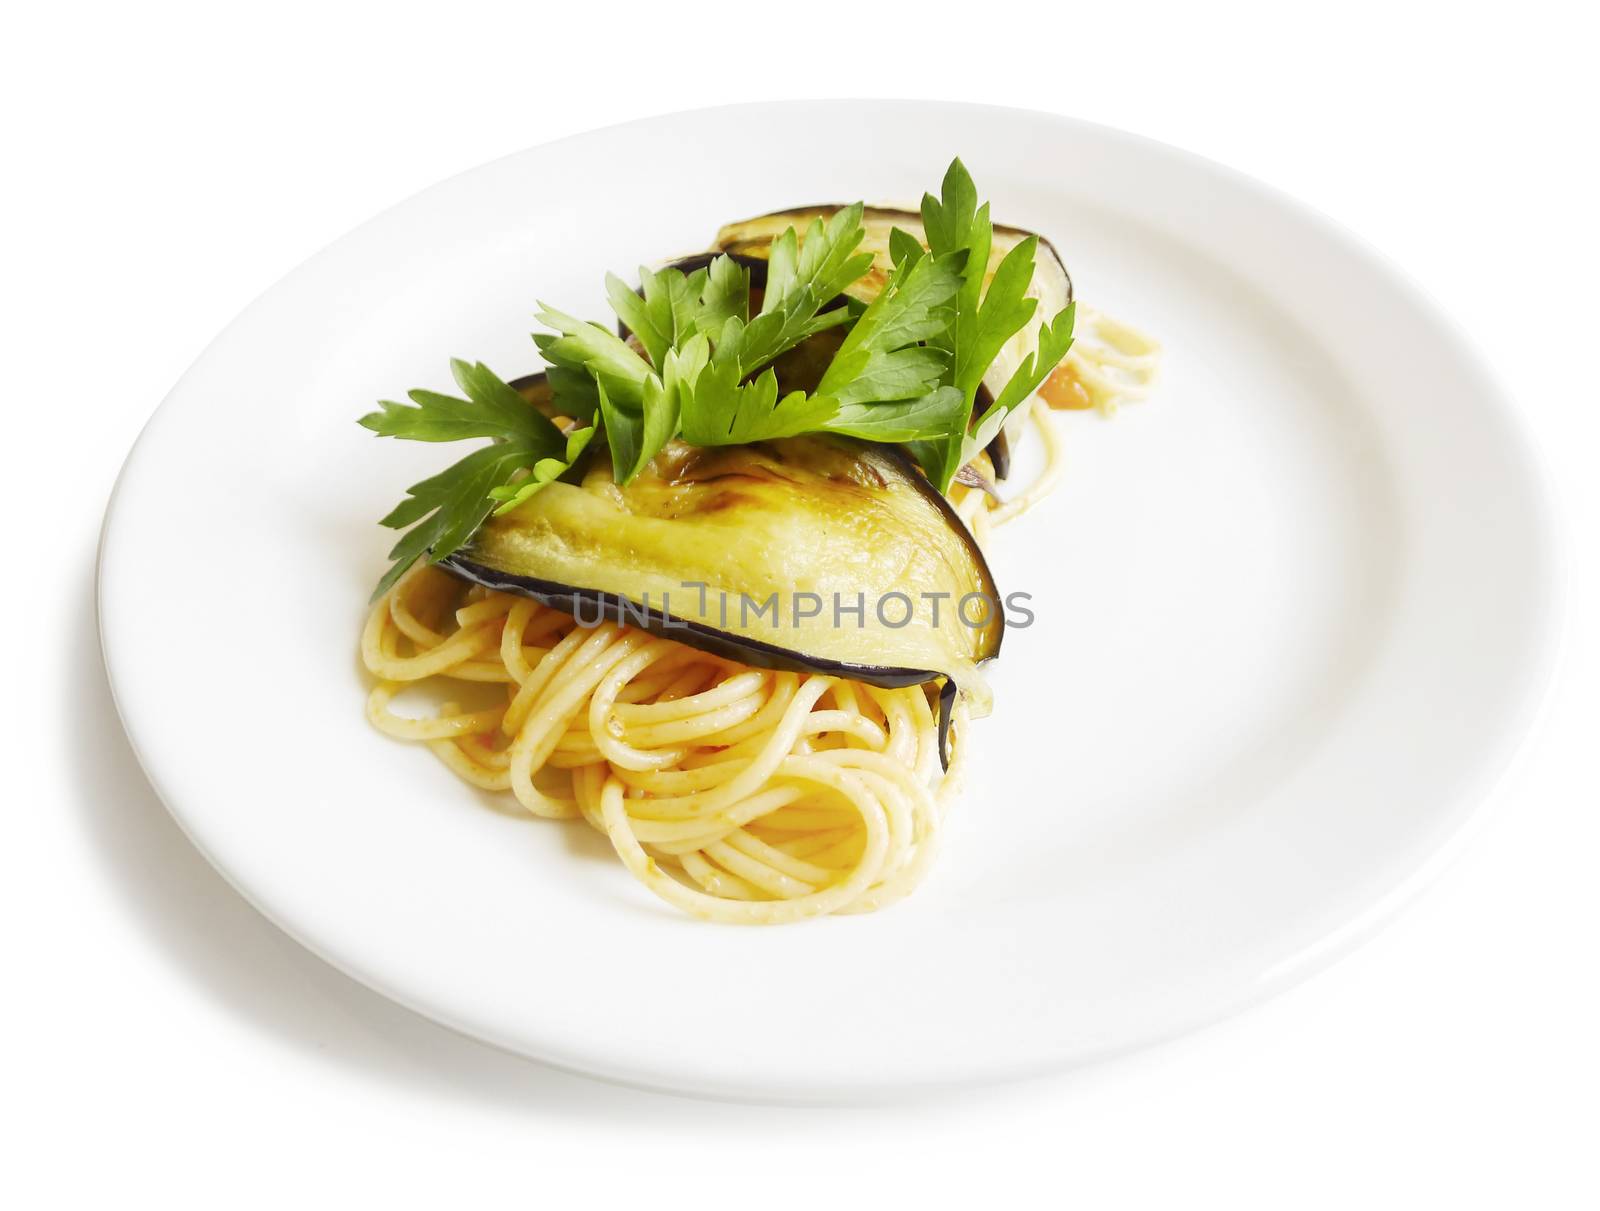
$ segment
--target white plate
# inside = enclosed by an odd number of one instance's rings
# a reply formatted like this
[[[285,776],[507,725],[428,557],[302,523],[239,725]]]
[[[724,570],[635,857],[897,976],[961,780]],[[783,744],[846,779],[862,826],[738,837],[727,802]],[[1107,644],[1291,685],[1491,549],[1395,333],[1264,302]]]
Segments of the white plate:
[[[377,217],[287,276],[226,329],[171,393],[130,455],[107,519],[100,579],[103,640],[119,708],[150,779],[194,841],[243,894],[291,934],[348,973],[438,1021],[533,1058],[627,1082],[720,1095],[796,1099],[853,1097],[1033,1073],[1174,1035],[1283,988],[1350,943],[1407,890],[1486,797],[1528,724],[1551,663],[1557,577],[1547,504],[1526,436],[1467,344],[1389,266],[1325,220],[1253,181],[1162,145],[1052,116],[940,104],[868,102],[738,107],[639,122],[521,153],[446,182]],[[1063,491],[1000,538],[994,564],[1002,587],[1034,593],[1040,622],[1011,636],[994,680],[999,707],[975,732],[976,769],[933,877],[913,898],[886,912],[768,930],[710,926],[677,915],[635,884],[590,830],[494,811],[419,748],[384,739],[365,724],[356,634],[389,537],[373,523],[441,454],[436,446],[376,441],[353,422],[378,398],[446,381],[449,355],[483,358],[508,377],[537,367],[529,336],[535,299],[602,316],[601,274],[703,246],[721,221],[809,201],[915,199],[961,153],[1001,220],[1045,231],[1063,252],[1083,299],[1158,334],[1168,353],[1158,396],[1112,422],[1069,416],[1070,474]]]

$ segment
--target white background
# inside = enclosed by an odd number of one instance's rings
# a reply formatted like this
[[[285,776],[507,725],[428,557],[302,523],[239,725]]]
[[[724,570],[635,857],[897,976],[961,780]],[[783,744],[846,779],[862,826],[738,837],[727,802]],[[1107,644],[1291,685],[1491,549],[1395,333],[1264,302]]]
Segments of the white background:
[[[1055,1194],[1089,1207],[1593,1206],[1600,1195],[1600,974],[1600,776],[1600,403],[1595,386],[1597,241],[1595,33],[1576,5],[1093,5],[852,3],[761,13],[757,7],[486,4],[55,5],[8,17],[0,48],[3,405],[0,474],[10,561],[3,602],[5,791],[1,816],[0,1198],[15,1206],[124,1205],[141,1192],[167,1206],[416,1205],[648,1198],[661,1205],[797,1205]],[[618,1090],[507,1058],[410,1016],[320,964],[256,915],[189,848],[137,772],[108,698],[94,630],[92,561],[99,518],[120,460],[162,395],[213,334],[278,276],[380,208],[485,159],[594,126],[703,104],[810,95],[932,96],[1050,109],[1134,130],[1229,163],[1306,199],[1390,254],[1483,344],[1542,441],[1564,505],[1570,562],[1567,650],[1545,723],[1464,853],[1398,921],[1352,957],[1283,998],[1195,1038],[1067,1077],[886,1109],[795,1110],[714,1105]],[[197,578],[196,609],[221,601]]]

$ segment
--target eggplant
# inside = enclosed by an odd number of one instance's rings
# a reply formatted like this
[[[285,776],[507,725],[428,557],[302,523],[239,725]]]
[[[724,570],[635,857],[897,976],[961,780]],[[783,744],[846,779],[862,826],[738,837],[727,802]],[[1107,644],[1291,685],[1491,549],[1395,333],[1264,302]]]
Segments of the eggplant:
[[[656,633],[756,666],[839,675],[881,686],[915,685],[942,676],[969,683],[973,667],[997,655],[1004,630],[992,574],[969,532],[909,458],[894,448],[823,434],[709,450],[674,441],[626,488],[614,483],[607,460],[598,456],[579,482],[554,482],[516,511],[487,521],[467,546],[443,562],[456,573],[476,582],[589,613],[600,610]],[[985,600],[967,607],[978,626],[961,622],[956,603],[973,593]],[[889,600],[943,593],[938,602]],[[809,594],[824,600],[820,615],[803,599]],[[858,594],[867,604],[861,617],[852,609]]]
[[[1010,451],[1010,439],[1005,428],[1002,428],[985,449],[990,459],[996,481],[1008,479],[1011,464]],[[980,414],[985,405],[980,403],[974,410]]]
[[[604,617],[755,667],[832,675],[892,689],[942,680],[940,745],[957,688],[985,695],[976,667],[998,654],[1005,629],[1002,608],[990,569],[971,535],[946,501],[901,450],[832,435],[809,435],[752,445],[703,449],[674,440],[627,487],[616,485],[602,449],[576,482],[553,482],[516,511],[488,519],[467,546],[444,559],[440,566],[473,583],[537,600],[593,623]],[[549,396],[541,375],[514,384],[536,407]]]
[[[980,390],[974,413],[979,414],[1026,357],[1037,348],[1037,329],[1073,301],[1073,285],[1060,255],[1047,238],[1041,236],[1030,294],[1040,300],[1032,320],[1000,351]],[[817,205],[779,211],[723,226],[716,237],[715,248],[744,262],[767,257],[771,241],[792,226],[803,232],[815,218],[825,219],[843,208],[837,205]],[[925,243],[925,235],[920,213],[870,206],[863,212],[864,237],[861,248],[874,254],[874,266],[847,293],[867,303],[880,291],[893,267],[889,252],[890,231],[897,226]],[[1010,466],[1010,452],[1020,442],[1027,420],[1027,409],[1018,409],[987,448],[998,479],[1006,479]],[[1023,229],[995,224],[986,279],[995,272],[1004,256],[1032,233]]]

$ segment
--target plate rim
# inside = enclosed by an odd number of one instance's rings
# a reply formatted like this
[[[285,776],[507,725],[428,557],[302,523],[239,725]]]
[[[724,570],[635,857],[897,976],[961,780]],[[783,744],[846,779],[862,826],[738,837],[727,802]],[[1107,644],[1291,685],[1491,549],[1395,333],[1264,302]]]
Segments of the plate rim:
[[[139,768],[181,831],[231,888],[274,925],[323,961],[380,995],[450,1030],[517,1057],[627,1087],[744,1102],[783,1104],[877,1102],[1043,1075],[1106,1061],[1190,1034],[1263,1003],[1332,965],[1375,934],[1449,866],[1503,798],[1542,731],[1569,631],[1570,539],[1557,485],[1535,431],[1500,372],[1488,362],[1462,323],[1398,262],[1358,233],[1288,191],[1214,159],[1138,133],[1050,111],[945,100],[854,98],[819,98],[732,103],[677,111],[612,123],[517,149],[441,179],[371,214],[281,274],[217,330],[146,418],[119,469],[103,515],[95,556],[96,627],[113,704]],[[285,281],[382,217],[494,164],[621,130],[729,112],[859,107],[916,111],[958,111],[999,120],[1023,118],[1134,147],[1226,180],[1318,229],[1320,234],[1358,257],[1410,306],[1434,323],[1453,356],[1483,382],[1482,397],[1515,445],[1503,454],[1528,488],[1530,519],[1540,544],[1542,577],[1527,592],[1534,605],[1531,656],[1519,682],[1517,701],[1502,708],[1491,755],[1482,760],[1470,785],[1456,793],[1452,825],[1430,854],[1343,923],[1229,998],[1176,1018],[1173,1025],[1074,1057],[924,1083],[890,1080],[838,1088],[802,1084],[766,1089],[660,1078],[608,1066],[549,1039],[538,1049],[493,1035],[364,967],[357,957],[336,953],[253,893],[206,843],[155,773],[124,705],[108,626],[107,549],[129,468],[156,422],[219,343]]]

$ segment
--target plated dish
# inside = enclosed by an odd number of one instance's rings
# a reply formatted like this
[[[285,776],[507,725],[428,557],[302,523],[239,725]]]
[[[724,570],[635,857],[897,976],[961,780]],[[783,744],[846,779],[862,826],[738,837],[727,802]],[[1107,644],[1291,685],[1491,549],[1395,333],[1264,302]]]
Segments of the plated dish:
[[[1148,393],[1159,369],[1159,344],[1128,326],[1096,316],[1089,340],[1076,340],[1073,284],[1056,248],[1036,234],[996,224],[959,158],[916,212],[852,204],[795,208],[723,226],[711,250],[641,271],[638,288],[606,276],[616,330],[542,305],[535,341],[548,367],[509,384],[482,363],[453,362],[460,397],[419,389],[360,420],[379,435],[425,442],[493,439],[413,487],[382,524],[401,531],[361,636],[371,722],[388,735],[424,742],[468,784],[511,794],[534,817],[583,819],[607,836],[627,870],[665,902],[706,920],[770,924],[879,908],[906,896],[926,875],[960,780],[970,718],[992,707],[981,666],[999,655],[1009,612],[1033,622],[1026,591],[1002,597],[982,551],[991,531],[1043,499],[1062,473],[1052,409],[1113,409]],[[407,685],[452,683],[440,711],[424,719],[394,711],[392,701]],[[1032,484],[1002,494],[1031,421],[1046,454]]]
[[[878,102],[761,105],[670,116],[536,148],[443,183],[385,212],[288,275],[219,335],[161,405],[128,458],[108,511],[99,569],[100,626],[115,700],[138,758],[177,821],[226,878],[285,931],[357,979],[440,1022],[524,1056],[634,1084],[742,1098],[847,1100],[1033,1074],[1171,1037],[1284,989],[1367,936],[1448,855],[1522,742],[1550,670],[1560,578],[1541,474],[1512,405],[1469,343],[1399,273],[1330,222],[1266,186],[1167,146],[1055,116],[965,106]],[[1150,405],[1122,409],[1113,423],[1051,410],[1062,475],[1025,516],[984,536],[994,517],[957,484],[957,506],[1002,596],[1025,591],[1034,614],[982,668],[993,711],[952,735],[965,783],[937,827],[943,851],[913,895],[888,909],[763,930],[710,925],[664,903],[619,862],[612,840],[585,824],[534,821],[512,791],[472,787],[424,746],[381,734],[360,708],[371,681],[357,639],[392,538],[373,523],[474,446],[380,439],[353,421],[411,386],[466,398],[449,373],[452,354],[492,367],[508,385],[537,368],[538,299],[590,320],[609,314],[603,273],[713,249],[719,224],[855,197],[911,207],[959,150],[1000,223],[1048,236],[1073,278],[1075,352],[1091,348],[1090,304],[1160,338],[1161,382]],[[505,704],[508,682],[417,683],[395,695],[393,711],[415,717]],[[1047,451],[1029,417],[999,492],[1014,501],[1045,471]]]

